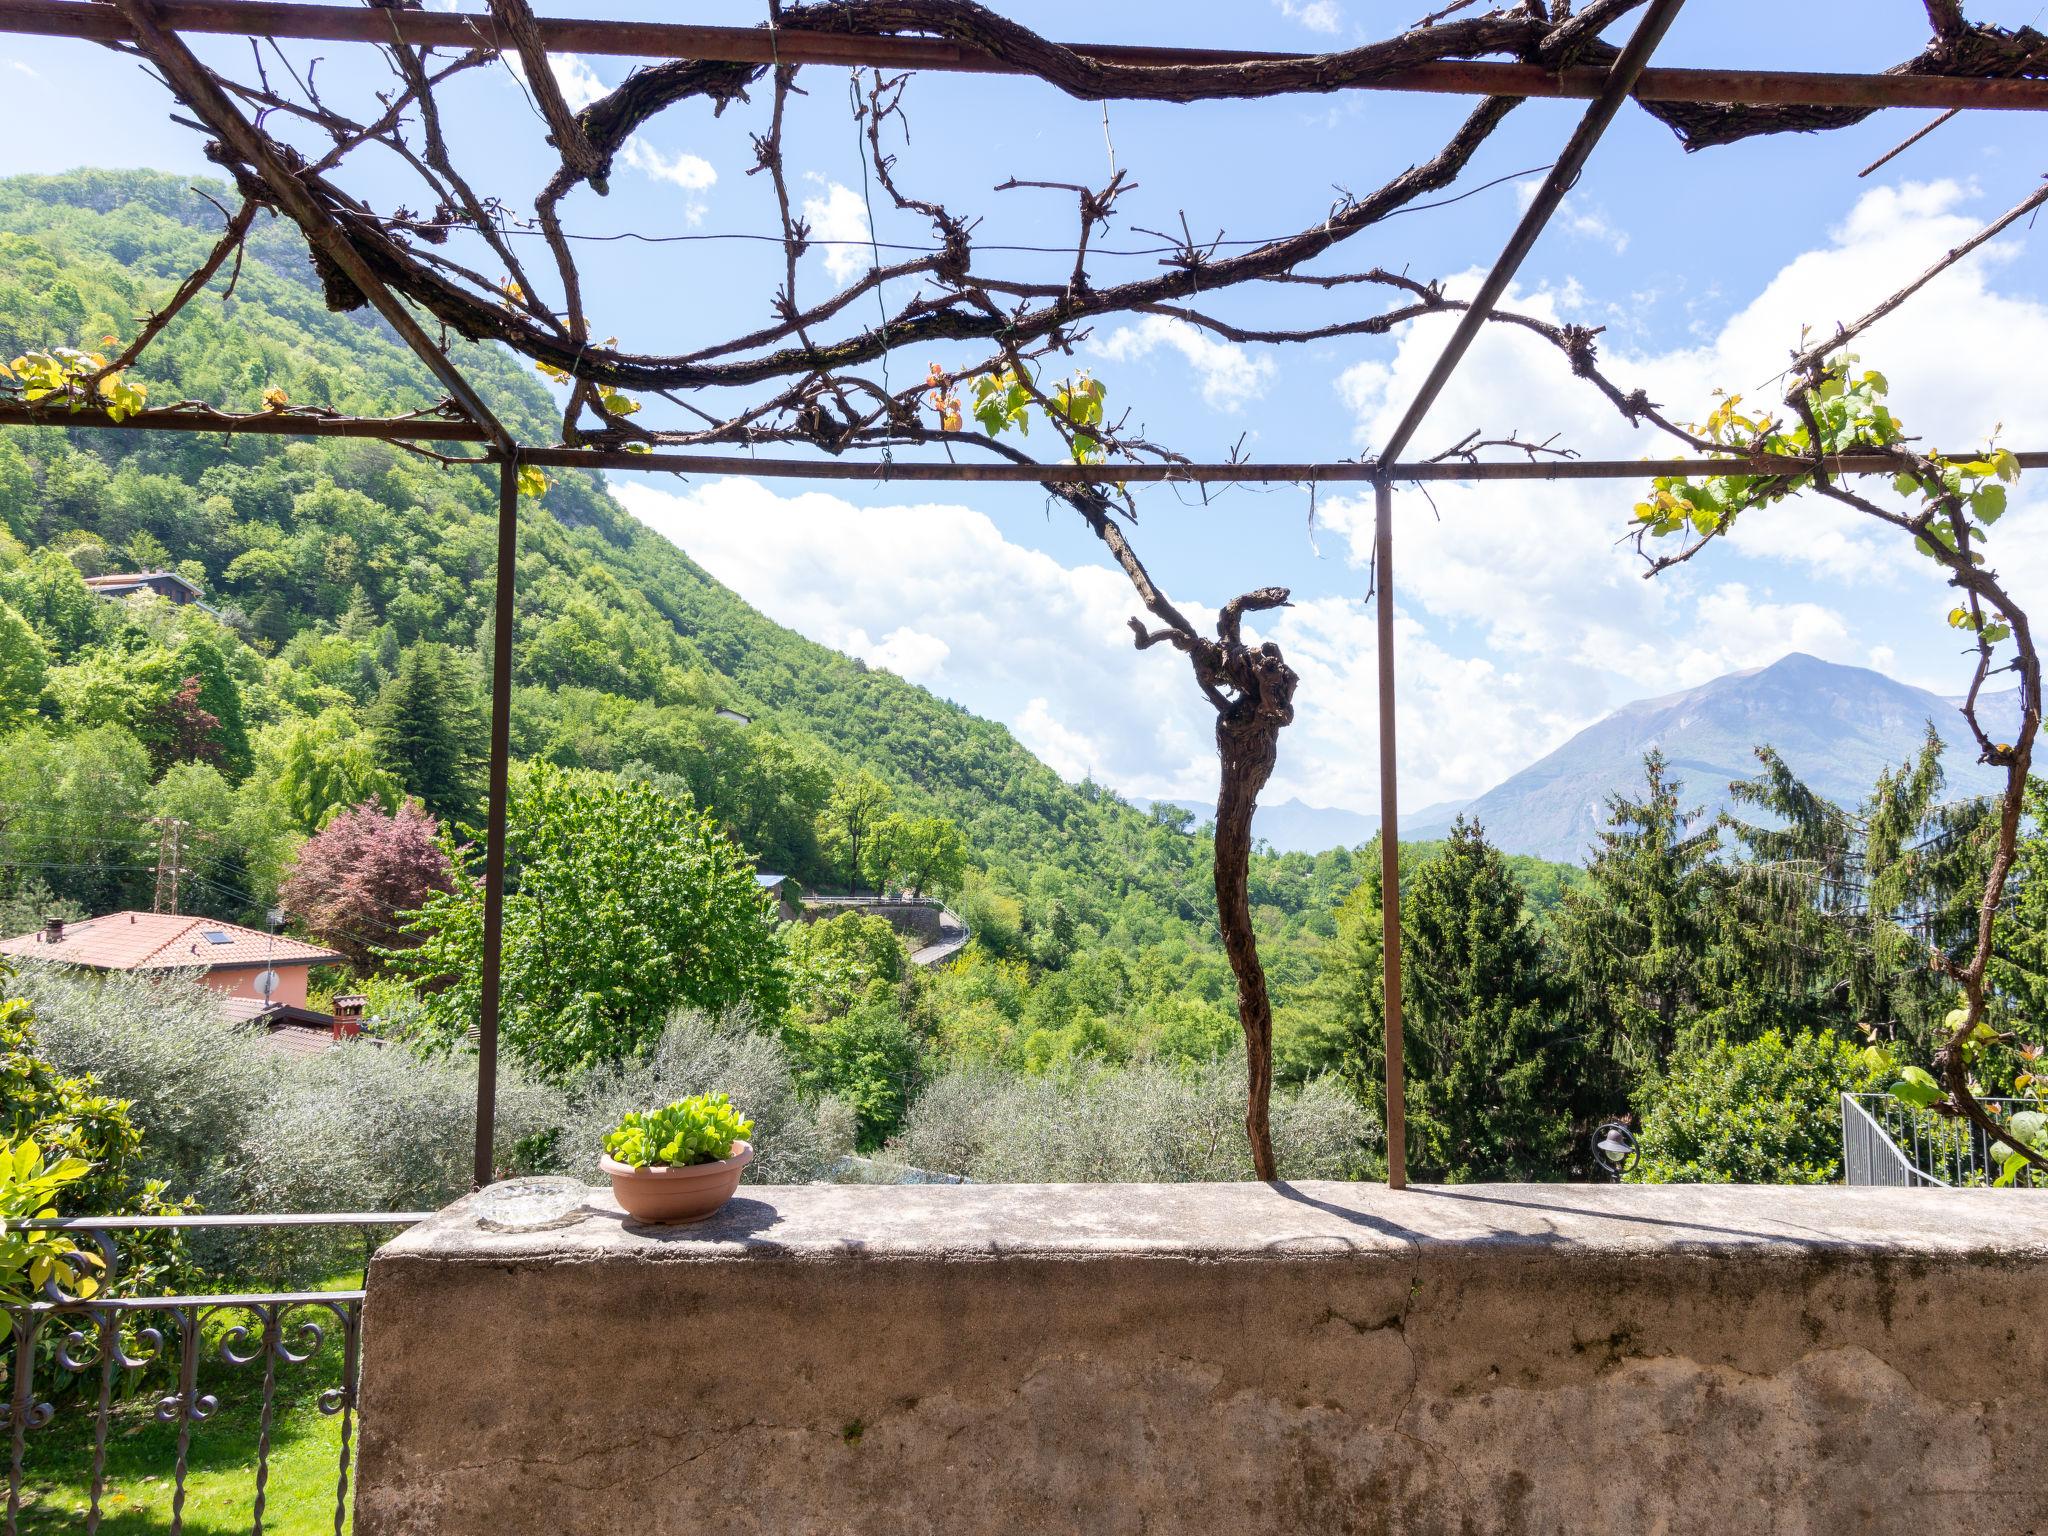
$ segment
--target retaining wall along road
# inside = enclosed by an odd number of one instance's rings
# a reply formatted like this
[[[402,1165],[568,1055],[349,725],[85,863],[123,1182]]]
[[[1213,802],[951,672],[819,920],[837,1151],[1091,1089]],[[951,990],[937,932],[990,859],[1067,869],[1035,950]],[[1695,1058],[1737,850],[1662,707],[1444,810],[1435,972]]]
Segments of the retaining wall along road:
[[[754,1187],[703,1227],[637,1231],[596,1191],[574,1225],[526,1234],[480,1230],[466,1201],[390,1243],[369,1270],[358,1536],[815,1533],[1233,1532],[1808,1533],[2048,1530],[2048,1197],[2026,1193],[1896,1190],[1479,1186],[1404,1191],[1326,1183],[1291,1186]]]

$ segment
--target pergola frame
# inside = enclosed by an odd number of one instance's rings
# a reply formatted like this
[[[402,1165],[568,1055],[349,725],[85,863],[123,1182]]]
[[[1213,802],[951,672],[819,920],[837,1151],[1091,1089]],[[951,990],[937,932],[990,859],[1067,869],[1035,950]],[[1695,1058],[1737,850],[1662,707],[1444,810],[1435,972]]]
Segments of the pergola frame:
[[[78,427],[478,444],[499,475],[474,1181],[492,1178],[520,466],[872,481],[1059,484],[1369,483],[1374,488],[1374,592],[1377,638],[1388,1186],[1406,1187],[1392,545],[1392,490],[1397,483],[1640,479],[1691,474],[1893,474],[1896,460],[1871,453],[1809,459],[1767,455],[1621,460],[1537,458],[1498,463],[1400,458],[1624,102],[1633,100],[1743,105],[2048,111],[2048,79],[1655,68],[1648,65],[1684,0],[1650,0],[1628,43],[1610,65],[1561,68],[1478,60],[1424,63],[1344,85],[1346,90],[1590,99],[1590,104],[1388,442],[1374,459],[1287,463],[1039,464],[813,460],[519,444],[400,297],[359,256],[345,230],[312,200],[258,134],[235,147],[261,166],[292,219],[349,277],[448,391],[453,413],[380,419],[148,409],[116,421],[105,410],[52,408],[0,401],[0,426]],[[180,42],[178,33],[350,42],[440,44],[518,54],[494,15],[241,0],[0,0],[0,32],[144,45],[180,95],[204,97],[220,88]],[[536,17],[544,47],[633,57],[1029,74],[972,47],[942,40],[632,21]],[[1121,45],[1066,44],[1075,54],[1120,64],[1223,64],[1312,58],[1306,55]],[[2048,448],[2015,454],[2024,468],[2048,468]]]

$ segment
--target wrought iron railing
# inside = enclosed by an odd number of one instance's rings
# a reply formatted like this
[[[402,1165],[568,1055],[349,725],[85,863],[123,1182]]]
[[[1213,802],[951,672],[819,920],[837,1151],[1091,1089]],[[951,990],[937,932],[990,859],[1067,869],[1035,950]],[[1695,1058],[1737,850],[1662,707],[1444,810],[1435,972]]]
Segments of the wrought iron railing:
[[[1979,1186],[1992,1183],[2002,1166],[1992,1155],[1989,1137],[1968,1122],[1919,1110],[1883,1093],[1844,1094],[1841,1101],[1843,1121],[1843,1180],[1846,1185]],[[1990,1098],[1979,1101],[1997,1118],[2037,1107],[2029,1100]]]
[[[327,1386],[306,1377],[318,1415],[338,1422],[331,1528],[339,1536],[348,1526],[364,1293],[361,1289],[260,1291],[155,1297],[119,1296],[122,1254],[116,1235],[156,1229],[281,1236],[299,1228],[386,1231],[425,1220],[425,1213],[75,1218],[30,1224],[72,1232],[96,1250],[105,1268],[93,1271],[101,1289],[88,1299],[64,1289],[77,1273],[52,1281],[41,1301],[0,1307],[8,1325],[0,1422],[8,1447],[5,1536],[41,1529],[81,1528],[92,1536],[107,1512],[110,1442],[118,1420],[176,1426],[166,1466],[146,1479],[158,1491],[168,1479],[168,1532],[180,1536],[186,1522],[187,1484],[195,1442],[227,1393],[255,1408],[256,1430],[246,1469],[250,1489],[246,1526],[257,1536],[263,1534],[281,1387],[293,1371],[333,1372]],[[60,1478],[86,1484],[83,1511],[68,1507],[53,1520],[37,1515],[38,1489]],[[40,1454],[40,1446],[66,1423],[79,1432],[67,1437],[63,1465]]]

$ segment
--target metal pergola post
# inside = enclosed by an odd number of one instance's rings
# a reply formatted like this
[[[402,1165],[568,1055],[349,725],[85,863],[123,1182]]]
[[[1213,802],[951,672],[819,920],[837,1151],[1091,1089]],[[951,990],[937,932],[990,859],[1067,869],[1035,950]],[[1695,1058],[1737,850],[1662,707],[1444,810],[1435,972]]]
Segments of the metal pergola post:
[[[473,1182],[479,1188],[492,1181],[494,1171],[495,1095],[500,1021],[504,878],[505,874],[516,571],[519,456],[516,450],[498,457],[497,533],[484,891],[484,918],[479,982],[478,1073]]]
[[[1375,585],[1380,741],[1382,892],[1382,986],[1388,1186],[1398,1190],[1407,1184],[1402,966],[1402,905],[1399,881],[1397,758],[1395,737],[1396,685],[1393,647],[1392,494],[1387,472],[1407,446],[1619,110],[1685,0],[1654,0],[1610,68],[1604,88],[1585,114],[1471,302],[1418,393],[1378,456],[1380,475],[1375,481]]]
[[[1374,579],[1378,700],[1380,802],[1383,1042],[1384,1056],[1384,1125],[1387,1147],[1387,1184],[1396,1191],[1406,1187],[1405,1069],[1402,1018],[1402,962],[1394,654],[1394,628],[1391,482],[1381,477],[1374,485]]]

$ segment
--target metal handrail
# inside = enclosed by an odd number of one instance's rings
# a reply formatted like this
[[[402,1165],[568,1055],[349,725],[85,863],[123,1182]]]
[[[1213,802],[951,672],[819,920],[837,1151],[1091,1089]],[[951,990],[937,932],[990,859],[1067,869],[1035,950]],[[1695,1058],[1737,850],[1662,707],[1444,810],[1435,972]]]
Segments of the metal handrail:
[[[86,1536],[98,1531],[108,1486],[107,1459],[114,1406],[153,1365],[175,1370],[176,1382],[154,1397],[153,1416],[178,1428],[168,1474],[171,1536],[182,1532],[190,1454],[196,1433],[220,1404],[211,1387],[223,1373],[254,1365],[260,1372],[260,1426],[252,1478],[251,1528],[259,1536],[263,1528],[274,1416],[281,1374],[319,1358],[331,1340],[340,1346],[339,1383],[321,1390],[314,1402],[320,1414],[340,1422],[332,1529],[341,1536],[349,1522],[364,1290],[280,1291],[138,1297],[106,1294],[119,1286],[120,1254],[115,1233],[172,1229],[269,1231],[412,1226],[431,1213],[329,1213],[48,1218],[21,1223],[24,1229],[74,1231],[90,1238],[103,1266],[94,1274],[102,1289],[92,1297],[69,1294],[53,1279],[40,1300],[2,1305],[5,1389],[0,1395],[0,1431],[9,1446],[4,1536],[18,1536],[32,1435],[54,1421],[67,1386],[91,1393],[92,1443]]]
[[[1915,1109],[1884,1093],[1842,1093],[1844,1183],[1911,1184],[1938,1188],[1989,1184],[2001,1171],[1989,1137],[1967,1121]],[[2039,1107],[2032,1099],[1995,1097],[1978,1100],[1992,1115],[2003,1116]],[[1885,1148],[1913,1175],[1910,1179],[1887,1177]]]
[[[1842,1182],[1848,1186],[1879,1186],[1896,1187],[1947,1186],[1945,1181],[1920,1169],[1908,1158],[1883,1124],[1862,1105],[1853,1093],[1840,1094],[1842,1118]]]
[[[433,1212],[405,1212],[401,1213],[281,1213],[258,1215],[198,1214],[143,1216],[42,1218],[18,1223],[19,1229],[93,1231],[177,1229],[270,1229],[299,1227],[415,1225],[428,1219]]]

